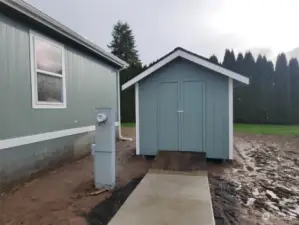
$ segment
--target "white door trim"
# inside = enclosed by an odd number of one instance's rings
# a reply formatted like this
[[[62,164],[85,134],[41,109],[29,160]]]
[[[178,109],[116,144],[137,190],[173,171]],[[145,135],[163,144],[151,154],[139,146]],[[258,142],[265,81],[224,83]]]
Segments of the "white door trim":
[[[0,150],[30,144],[49,140],[64,137],[93,131],[95,130],[95,126],[93,125],[91,126],[81,127],[68,129],[50,132],[37,134],[26,136],[19,137],[1,140],[0,141]]]
[[[140,127],[139,110],[139,83],[136,83],[135,86],[135,121],[136,125],[135,123],[136,131],[136,155],[140,155],[140,129],[139,125]]]
[[[229,78],[228,87],[228,97],[229,109],[228,107],[229,113],[229,159],[232,160],[233,158],[233,79],[231,78]]]

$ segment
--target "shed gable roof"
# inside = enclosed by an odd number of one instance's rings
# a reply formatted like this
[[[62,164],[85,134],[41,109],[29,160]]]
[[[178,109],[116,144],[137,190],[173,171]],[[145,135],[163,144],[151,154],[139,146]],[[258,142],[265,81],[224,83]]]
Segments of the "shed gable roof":
[[[207,59],[203,57],[191,52],[179,47],[161,58],[156,62],[144,71],[135,77],[124,84],[122,86],[122,90],[124,90],[128,88],[141,80],[146,77],[150,75],[155,71],[159,69],[175,59],[179,57],[180,57],[187,60],[207,68],[211,70],[219,73],[231,78],[239,81],[245,84],[249,84],[249,78],[240,74],[239,74],[227,69],[220,65],[211,62]]]

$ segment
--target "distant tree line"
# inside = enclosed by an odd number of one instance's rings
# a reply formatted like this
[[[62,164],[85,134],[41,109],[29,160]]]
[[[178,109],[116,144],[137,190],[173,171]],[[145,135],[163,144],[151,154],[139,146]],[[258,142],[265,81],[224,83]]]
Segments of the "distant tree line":
[[[254,58],[251,52],[246,52],[245,54],[239,53],[236,58],[233,50],[226,50],[222,64],[225,67],[231,70],[246,76],[250,78],[250,85],[244,85],[238,82],[234,82],[234,121],[238,123],[256,123],[279,124],[299,124],[299,67],[297,59],[293,58],[289,61],[288,61],[284,52],[278,55],[275,66],[274,66],[272,61],[268,60],[265,56],[259,55],[256,60]],[[215,63],[219,63],[216,56],[211,56],[210,60]]]
[[[299,67],[297,59],[292,58],[289,62],[284,53],[279,54],[275,65],[264,56],[260,55],[255,60],[251,52],[235,54],[233,50],[226,50],[222,64],[215,55],[211,56],[209,60],[214,63],[219,64],[231,70],[246,76],[250,78],[250,85],[245,85],[241,83],[234,81],[234,121],[240,123],[256,123],[279,124],[299,124]],[[112,40],[108,46],[112,53],[128,63],[130,66],[121,72],[120,77],[120,84],[123,84],[137,75],[147,68],[147,66],[143,66],[139,57],[132,30],[129,25],[125,22],[118,21],[113,28],[112,35]],[[135,122],[135,107],[134,88],[130,88],[125,91],[121,91],[121,111],[122,122]]]

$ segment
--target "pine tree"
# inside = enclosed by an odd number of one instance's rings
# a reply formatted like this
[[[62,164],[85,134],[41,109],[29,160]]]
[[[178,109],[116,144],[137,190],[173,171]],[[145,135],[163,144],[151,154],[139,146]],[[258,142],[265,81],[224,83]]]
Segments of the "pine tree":
[[[243,75],[247,76],[250,80],[250,84],[248,86],[244,86],[244,102],[243,106],[244,108],[242,109],[244,118],[244,122],[249,123],[255,123],[254,119],[255,115],[254,111],[256,107],[256,100],[254,96],[253,95],[255,86],[253,85],[252,84],[255,77],[256,71],[255,61],[253,56],[251,52],[246,52],[244,57],[243,64]]]
[[[236,69],[236,59],[234,51],[232,49],[231,53],[231,57],[230,55],[231,59],[231,70],[235,71]]]
[[[278,55],[275,68],[275,86],[276,114],[276,121],[281,124],[285,124],[290,123],[290,116],[291,104],[290,85],[290,81],[288,67],[286,56],[283,52],[282,54]]]
[[[244,92],[245,88],[243,83],[235,81],[234,82],[234,104],[233,102],[234,110],[234,114],[233,112],[235,122],[244,122],[244,114],[243,110],[246,110],[246,104],[244,101]],[[244,61],[244,58],[242,53],[239,53],[235,64],[235,71],[243,75],[244,69],[243,65]]]
[[[253,56],[251,52],[246,52],[244,58],[244,72],[246,76],[247,74],[247,77],[252,78],[255,74],[255,61]]]
[[[283,53],[279,55],[274,69],[273,61],[268,61],[266,57],[259,55],[255,61],[253,56],[250,52],[246,52],[244,56],[240,52],[234,64],[234,59],[233,52],[229,50],[226,50],[223,62],[223,66],[234,71],[250,78],[250,85],[245,85],[239,82],[234,81],[234,122],[257,123],[284,124],[299,124],[299,62],[295,59],[291,59],[288,65],[286,57]]]
[[[243,74],[244,70],[243,64],[244,62],[244,57],[242,53],[239,53],[237,56],[235,69],[237,73]]]
[[[235,57],[234,52],[227,49],[226,48],[225,53],[222,65],[228,69],[233,70],[235,69],[236,60]]]
[[[227,49],[225,51],[224,57],[222,63],[223,66],[227,68],[229,67],[230,63],[230,51],[231,50]]]
[[[291,113],[292,123],[297,124],[299,123],[299,67],[297,59],[293,58],[289,61],[289,72],[291,84],[290,89],[291,87]]]
[[[214,55],[212,55],[209,59],[210,61],[216,64],[219,64],[217,57]]]
[[[136,48],[135,40],[133,32],[128,23],[119,21],[113,26],[112,36],[112,40],[108,46],[111,51],[111,53],[115,55],[129,64],[129,67],[121,72],[120,77],[120,86],[137,75],[142,71],[142,65],[139,59],[138,52]],[[120,90],[121,96],[121,114],[122,122],[135,122],[135,106],[134,89],[130,88],[129,90],[124,91],[124,92]]]
[[[255,100],[255,102],[253,112],[253,120],[257,122],[258,123],[263,123],[266,115],[266,111],[264,101],[263,90],[262,83],[262,79],[265,74],[265,69],[267,62],[265,62],[262,56],[258,55],[255,66],[256,67],[256,71],[252,79],[251,83],[253,91],[253,96],[252,96]]]
[[[254,120],[259,123],[269,123],[270,121],[271,103],[269,98],[272,93],[272,89],[273,71],[273,66],[272,62],[268,62],[265,56],[263,56],[259,55],[256,62],[256,74],[253,78],[252,83],[254,92],[252,97],[256,98],[256,107],[254,113],[255,117]]]
[[[108,47],[111,51],[111,53],[115,55],[121,59],[125,61],[130,65],[141,65],[138,54],[138,52],[136,49],[135,39],[132,30],[127,22],[123,22],[119,21],[114,25],[112,33],[112,40],[108,46]]]
[[[272,124],[275,123],[275,104],[276,104],[274,96],[274,70],[274,66],[272,62],[267,60],[266,57],[263,57],[266,63],[264,66],[264,72],[261,79],[262,93],[263,98],[262,99],[262,104],[264,105],[265,109],[265,114],[264,123]]]

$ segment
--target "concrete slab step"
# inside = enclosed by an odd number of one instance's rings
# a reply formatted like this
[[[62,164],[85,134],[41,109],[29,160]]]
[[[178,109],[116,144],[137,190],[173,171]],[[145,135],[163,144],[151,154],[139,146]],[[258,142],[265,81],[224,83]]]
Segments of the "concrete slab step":
[[[205,154],[200,153],[180,152],[160,151],[155,160],[150,171],[145,176],[110,222],[109,225],[187,225],[215,225],[208,179],[205,160]]]

